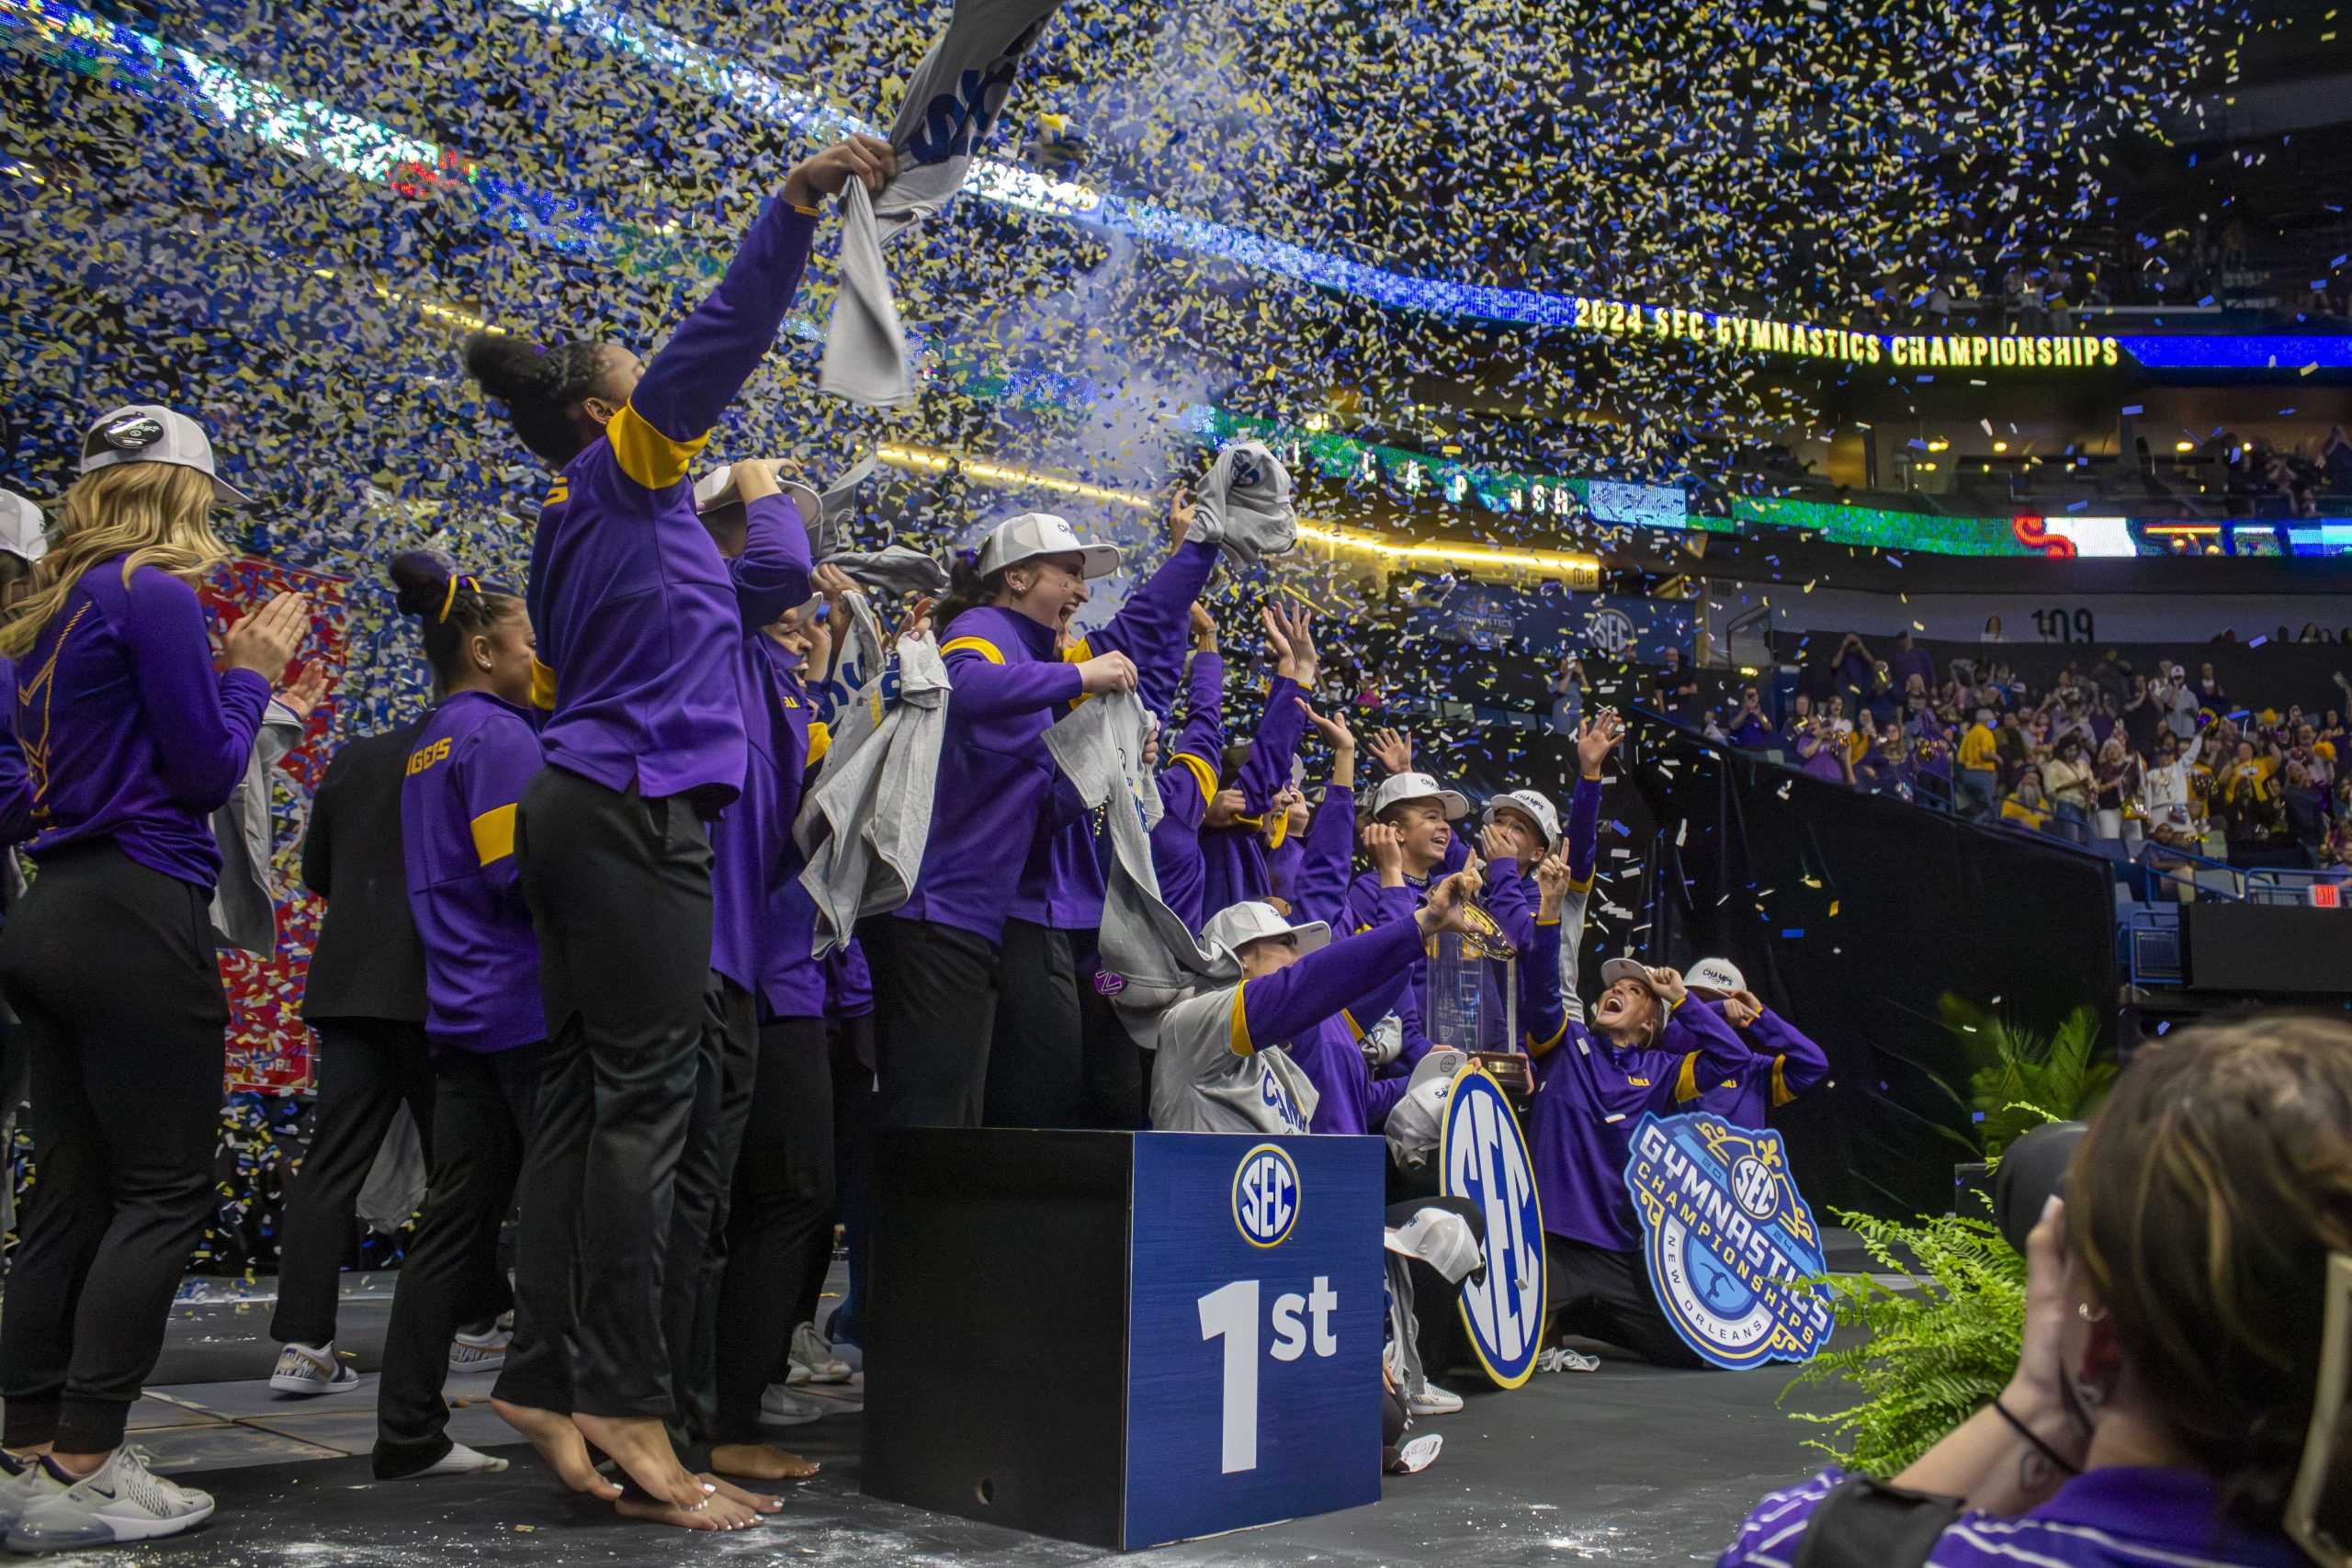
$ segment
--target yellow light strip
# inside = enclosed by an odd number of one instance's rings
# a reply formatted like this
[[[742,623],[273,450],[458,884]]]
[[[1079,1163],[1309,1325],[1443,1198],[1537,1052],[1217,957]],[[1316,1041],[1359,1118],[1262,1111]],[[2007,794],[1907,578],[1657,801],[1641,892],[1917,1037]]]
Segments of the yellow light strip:
[[[1154,498],[1099,486],[1050,472],[915,446],[884,445],[877,449],[878,460],[894,467],[926,472],[944,472],[954,468],[971,479],[1000,485],[1039,489],[1103,503],[1148,511],[1158,511],[1163,502]]]
[[[1494,567],[1558,577],[1597,585],[1602,564],[1597,557],[1571,552],[1514,549],[1464,543],[1401,542],[1374,532],[1301,522],[1297,530],[1302,538],[1391,560]],[[878,461],[892,467],[932,474],[956,469],[975,479],[1002,485],[1029,487],[1140,510],[1158,510],[1157,499],[1098,486],[1046,471],[957,455],[926,447],[886,444],[877,449]]]
[[[1297,526],[1301,537],[1397,561],[1491,566],[1563,578],[1597,584],[1602,565],[1598,558],[1568,552],[1515,549],[1453,542],[1400,542],[1373,532],[1303,523]]]

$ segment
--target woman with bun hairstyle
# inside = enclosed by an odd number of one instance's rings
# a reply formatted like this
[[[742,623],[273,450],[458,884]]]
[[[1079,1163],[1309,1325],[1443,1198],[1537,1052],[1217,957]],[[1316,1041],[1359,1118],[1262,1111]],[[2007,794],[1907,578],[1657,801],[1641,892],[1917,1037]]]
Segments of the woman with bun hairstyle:
[[[467,342],[467,367],[505,408],[518,437],[557,473],[536,525],[527,600],[538,647],[536,699],[551,712],[541,735],[547,763],[519,805],[516,849],[521,885],[538,932],[549,1047],[537,1136],[525,1180],[519,1269],[537,1274],[543,1312],[524,1306],[496,1393],[499,1408],[575,1490],[597,1489],[586,1442],[612,1456],[643,1493],[622,1500],[630,1514],[696,1529],[749,1525],[755,1512],[684,1466],[663,1423],[681,1410],[669,1329],[700,1280],[662,1265],[695,1102],[712,953],[711,821],[739,795],[746,773],[746,736],[733,667],[741,627],[724,561],[696,516],[686,472],[723,411],[771,348],[806,264],[820,200],[857,179],[878,191],[896,167],[888,144],[862,135],[795,166],[708,298],[683,321],[650,367],[617,343],[573,339],[540,348],[508,334],[478,334]],[[707,1151],[684,1166],[690,1181],[711,1169]]]
[[[534,644],[523,599],[428,552],[399,555],[390,570],[401,612],[419,617],[439,703],[414,733],[401,786],[401,826],[408,901],[424,954],[435,1121],[425,1205],[399,1271],[381,1370],[374,1467],[379,1478],[503,1470],[504,1462],[451,1442],[441,1393],[453,1336],[480,1305],[481,1280],[495,1275],[498,1230],[513,1201],[532,1129],[546,1035],[537,941],[519,891],[514,838],[519,799],[543,762],[530,701]]]
[[[158,406],[116,409],[89,430],[57,540],[0,630],[0,651],[16,662],[17,728],[28,768],[38,877],[0,933],[0,988],[25,1026],[39,1182],[28,1206],[0,1318],[0,1509],[15,1551],[103,1545],[178,1533],[211,1515],[210,1495],[154,1475],[123,1438],[127,1416],[160,1354],[169,1306],[212,1206],[228,1009],[215,962],[209,908],[222,860],[209,823],[241,779],[274,683],[300,646],[310,622],[305,600],[283,593],[226,629],[217,672],[195,583],[230,555],[209,525],[214,506],[245,499],[216,478],[209,441],[195,421]]]

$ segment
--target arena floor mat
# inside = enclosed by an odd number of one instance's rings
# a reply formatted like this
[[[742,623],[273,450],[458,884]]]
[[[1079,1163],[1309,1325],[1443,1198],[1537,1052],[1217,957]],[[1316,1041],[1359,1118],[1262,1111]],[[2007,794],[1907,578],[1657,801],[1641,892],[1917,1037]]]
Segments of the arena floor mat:
[[[566,1495],[488,1407],[489,1377],[452,1377],[453,1437],[513,1461],[503,1475],[375,1483],[370,1472],[375,1375],[390,1278],[351,1276],[339,1327],[364,1382],[351,1393],[286,1401],[268,1392],[267,1281],[198,1288],[175,1312],[164,1364],[131,1418],[132,1437],[164,1471],[214,1493],[219,1511],[206,1526],[179,1539],[72,1559],[93,1563],[399,1568],[594,1562],[622,1568],[702,1560],[810,1560],[840,1564],[974,1563],[1038,1565],[1104,1562],[1104,1552],[868,1498],[858,1492],[861,1400],[855,1387],[808,1390],[837,1404],[839,1413],[775,1434],[777,1442],[821,1462],[817,1478],[783,1488],[785,1510],[755,1529],[702,1538],[623,1521],[608,1508]],[[1833,1408],[1836,1395],[1811,1388],[1781,1404],[1787,1371],[1736,1374],[1661,1371],[1603,1348],[1598,1372],[1540,1374],[1520,1391],[1479,1391],[1464,1374],[1447,1381],[1466,1398],[1464,1411],[1419,1424],[1446,1439],[1438,1463],[1417,1476],[1388,1478],[1378,1505],[1159,1549],[1147,1560],[1168,1565],[1426,1562],[1666,1564],[1712,1561],[1756,1499],[1812,1472],[1822,1461],[1791,1410]]]

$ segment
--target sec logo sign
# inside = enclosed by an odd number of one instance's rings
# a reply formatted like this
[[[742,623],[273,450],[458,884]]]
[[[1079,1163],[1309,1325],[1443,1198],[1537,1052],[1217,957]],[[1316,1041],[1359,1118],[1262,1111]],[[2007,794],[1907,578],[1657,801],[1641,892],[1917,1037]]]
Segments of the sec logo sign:
[[[1526,1144],[1509,1101],[1493,1077],[1474,1065],[1456,1074],[1446,1107],[1440,1151],[1442,1192],[1476,1202],[1487,1215],[1484,1279],[1463,1285],[1460,1307],[1476,1355],[1492,1380],[1504,1388],[1519,1387],[1532,1375],[1541,1345],[1545,1303],[1544,1247],[1540,1204]]]
[[[1280,1246],[1295,1230],[1300,1208],[1301,1190],[1297,1171],[1289,1156],[1274,1145],[1261,1145],[1247,1152],[1237,1168],[1232,1187],[1232,1206],[1236,1224],[1244,1239],[1255,1247],[1269,1248]]]

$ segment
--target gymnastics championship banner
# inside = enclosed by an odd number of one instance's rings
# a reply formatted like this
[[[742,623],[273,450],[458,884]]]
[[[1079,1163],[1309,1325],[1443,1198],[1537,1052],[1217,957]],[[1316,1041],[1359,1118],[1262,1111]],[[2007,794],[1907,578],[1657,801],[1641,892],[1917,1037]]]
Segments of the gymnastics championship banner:
[[[1773,1360],[1808,1362],[1826,1341],[1834,1323],[1827,1300],[1804,1280],[1826,1269],[1820,1236],[1810,1208],[1793,1185],[1777,1134],[1737,1127],[1703,1112],[1663,1118],[1645,1112],[1634,1137],[1624,1178],[1645,1233],[1643,1248],[1657,1301],[1684,1342],[1709,1362],[1728,1370],[1749,1370]]]
[[[288,1093],[311,1087],[311,1033],[300,1011],[307,965],[323,905],[302,887],[300,876],[300,845],[315,791],[328,761],[334,701],[332,694],[310,716],[302,740],[270,773],[273,853],[267,874],[277,915],[276,952],[266,961],[241,951],[224,950],[218,954],[231,1012],[227,1044],[226,1089]],[[332,674],[345,668],[345,579],[239,558],[199,585],[199,595],[220,626],[231,625],[282,592],[301,592],[309,597],[312,622],[307,646],[285,677],[289,682],[313,662],[323,662]]]

